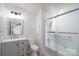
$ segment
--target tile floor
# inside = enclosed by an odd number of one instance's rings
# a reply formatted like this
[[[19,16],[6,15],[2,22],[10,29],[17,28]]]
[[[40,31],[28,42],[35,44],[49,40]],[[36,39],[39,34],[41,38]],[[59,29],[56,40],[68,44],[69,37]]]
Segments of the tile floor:
[[[56,52],[58,51],[55,51],[49,48],[45,47],[46,48],[41,49],[40,53],[39,51],[41,57],[42,56],[64,56],[58,53]]]

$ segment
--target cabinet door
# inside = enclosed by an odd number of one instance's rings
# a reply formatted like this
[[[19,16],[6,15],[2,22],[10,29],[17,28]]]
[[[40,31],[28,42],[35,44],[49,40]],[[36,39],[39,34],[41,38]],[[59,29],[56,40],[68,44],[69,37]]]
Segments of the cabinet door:
[[[1,42],[0,44],[0,57],[1,55]]]
[[[18,45],[19,51],[18,49],[19,56],[26,56],[28,51],[27,48],[28,50],[28,41],[26,40],[20,40],[19,42],[18,40]]]
[[[17,41],[13,41],[15,42],[10,42],[2,43],[2,55],[5,56],[18,56],[18,50]]]

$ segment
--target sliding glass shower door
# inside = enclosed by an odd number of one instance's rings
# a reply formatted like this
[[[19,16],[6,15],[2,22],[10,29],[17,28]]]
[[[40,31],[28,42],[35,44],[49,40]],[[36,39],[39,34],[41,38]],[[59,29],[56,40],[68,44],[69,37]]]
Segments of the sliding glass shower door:
[[[45,26],[45,45],[50,48],[54,48],[52,49],[57,50],[58,46],[58,43],[57,36],[56,36],[58,32],[58,26],[57,28],[58,22],[57,21],[59,20],[55,19],[57,18],[46,21]]]
[[[79,46],[78,48],[79,42],[79,8],[77,8],[75,9],[70,11],[66,13],[65,11],[64,13],[57,16],[56,17],[46,21],[45,26],[45,46],[47,46],[47,47],[52,49],[63,55],[67,55],[65,56],[69,55],[67,56],[72,55],[70,56],[74,55],[72,56],[76,55],[79,55]]]

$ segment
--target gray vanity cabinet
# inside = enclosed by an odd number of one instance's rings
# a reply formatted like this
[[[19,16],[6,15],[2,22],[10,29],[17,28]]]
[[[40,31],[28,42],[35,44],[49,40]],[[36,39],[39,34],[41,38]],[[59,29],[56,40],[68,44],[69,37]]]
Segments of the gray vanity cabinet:
[[[2,56],[18,56],[18,48],[17,43],[19,42],[15,41],[11,41],[13,42],[6,42],[2,43]]]
[[[5,56],[27,56],[29,52],[28,51],[29,46],[28,45],[28,41],[26,40],[20,40],[16,41],[6,42],[2,43],[2,55]]]
[[[18,49],[19,55],[20,56],[27,56],[28,54],[27,55],[28,51],[27,49],[29,48],[28,45],[28,41],[26,40],[20,40],[19,42],[18,40],[18,45],[19,51]]]
[[[1,55],[1,42],[0,44],[0,57]]]

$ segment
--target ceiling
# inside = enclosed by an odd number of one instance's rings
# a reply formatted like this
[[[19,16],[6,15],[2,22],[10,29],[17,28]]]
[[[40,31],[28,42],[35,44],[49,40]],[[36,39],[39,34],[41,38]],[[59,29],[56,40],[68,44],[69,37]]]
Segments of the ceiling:
[[[21,8],[26,11],[31,12],[36,12],[41,9],[41,4],[39,3],[6,3],[6,5],[8,5],[17,7]]]
[[[61,9],[59,8],[66,6],[64,5],[69,5],[66,3],[5,3],[8,5],[17,7],[21,8],[26,11],[34,13],[41,9],[46,9],[48,7],[52,7],[54,9],[58,8]]]

